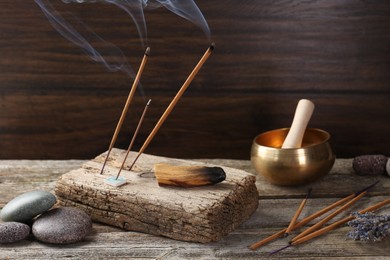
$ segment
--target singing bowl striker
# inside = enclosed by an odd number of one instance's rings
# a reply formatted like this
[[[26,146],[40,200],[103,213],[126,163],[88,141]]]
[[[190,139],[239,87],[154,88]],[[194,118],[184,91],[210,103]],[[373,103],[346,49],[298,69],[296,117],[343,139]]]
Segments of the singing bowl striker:
[[[330,134],[327,132],[319,129],[311,128],[306,129],[301,148],[292,148],[282,149],[281,147],[288,133],[289,128],[283,128],[266,132],[259,135],[254,139],[251,149],[251,162],[257,173],[265,177],[270,182],[277,185],[288,186],[300,185],[314,181],[326,175],[331,169],[335,161],[335,157],[329,144]]]

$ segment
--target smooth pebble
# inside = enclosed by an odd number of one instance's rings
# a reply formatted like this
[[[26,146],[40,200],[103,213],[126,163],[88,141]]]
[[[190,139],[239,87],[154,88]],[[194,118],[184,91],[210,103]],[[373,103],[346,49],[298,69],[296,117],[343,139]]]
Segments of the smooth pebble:
[[[5,243],[13,243],[24,239],[27,238],[30,233],[30,227],[27,225],[22,223],[14,222],[3,222],[5,223],[0,223],[0,244]]]
[[[389,157],[386,165],[386,170],[388,175],[390,176],[390,159]]]
[[[56,202],[56,197],[51,193],[46,191],[38,190],[28,192],[20,195],[16,197],[7,203],[3,208],[0,213],[0,218],[6,222],[10,221],[19,222],[27,222],[29,221],[38,215],[43,213],[50,209]]]
[[[81,240],[91,231],[92,227],[92,222],[90,217],[83,211],[75,208],[69,207],[59,208],[53,209],[43,214],[34,221],[32,228],[32,232],[36,239],[42,242],[57,244],[66,244],[73,243],[77,242]]]
[[[354,158],[353,163],[353,168],[358,175],[380,175],[385,173],[386,171],[386,164],[389,158],[383,155],[361,155],[363,156],[358,156]]]

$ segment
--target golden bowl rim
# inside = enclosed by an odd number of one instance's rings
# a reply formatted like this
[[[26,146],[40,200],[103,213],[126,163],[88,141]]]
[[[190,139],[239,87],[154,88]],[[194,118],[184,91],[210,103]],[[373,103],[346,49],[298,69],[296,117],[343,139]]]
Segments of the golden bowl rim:
[[[304,147],[294,148],[285,148],[268,146],[262,145],[256,142],[256,141],[260,136],[273,132],[280,131],[284,131],[290,129],[290,127],[283,127],[285,128],[280,128],[266,131],[266,132],[261,133],[254,138],[252,143],[255,145],[269,149],[280,150],[292,150],[307,149],[316,146],[324,144],[328,142],[329,142],[331,136],[330,133],[322,129],[318,128],[308,128],[304,131],[309,131],[307,130],[325,133],[326,137],[323,141],[305,146]]]

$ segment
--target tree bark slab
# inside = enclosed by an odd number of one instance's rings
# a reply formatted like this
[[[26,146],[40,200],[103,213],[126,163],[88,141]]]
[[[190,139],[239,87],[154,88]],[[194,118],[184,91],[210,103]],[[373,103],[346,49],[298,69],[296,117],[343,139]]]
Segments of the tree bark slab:
[[[116,176],[125,154],[125,150],[113,149],[111,153],[103,174],[99,174],[104,160],[107,153],[101,154],[94,159],[83,164],[81,168],[66,173],[59,178],[56,185],[55,192],[60,205],[77,207],[84,210],[96,221],[129,230],[164,236],[179,240],[205,243],[219,240],[248,219],[256,210],[258,206],[258,193],[255,183],[256,179],[254,175],[241,170],[227,167],[222,167],[226,173],[226,180],[215,185],[192,188],[168,187],[159,186],[152,172],[154,164],[161,163],[167,163],[175,165],[198,165],[202,163],[186,160],[182,160],[143,154],[131,171],[128,170],[135,153],[131,153],[121,173],[129,183],[120,187],[115,187],[105,184],[107,177]]]

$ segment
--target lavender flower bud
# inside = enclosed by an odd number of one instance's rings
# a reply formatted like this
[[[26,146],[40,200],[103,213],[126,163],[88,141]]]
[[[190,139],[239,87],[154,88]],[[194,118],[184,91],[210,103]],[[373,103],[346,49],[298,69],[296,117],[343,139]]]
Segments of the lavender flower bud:
[[[350,238],[357,240],[374,242],[381,241],[390,235],[390,215],[376,215],[372,213],[366,213],[362,214],[358,213],[351,213],[356,218],[348,222],[348,225],[353,228],[347,235]]]

